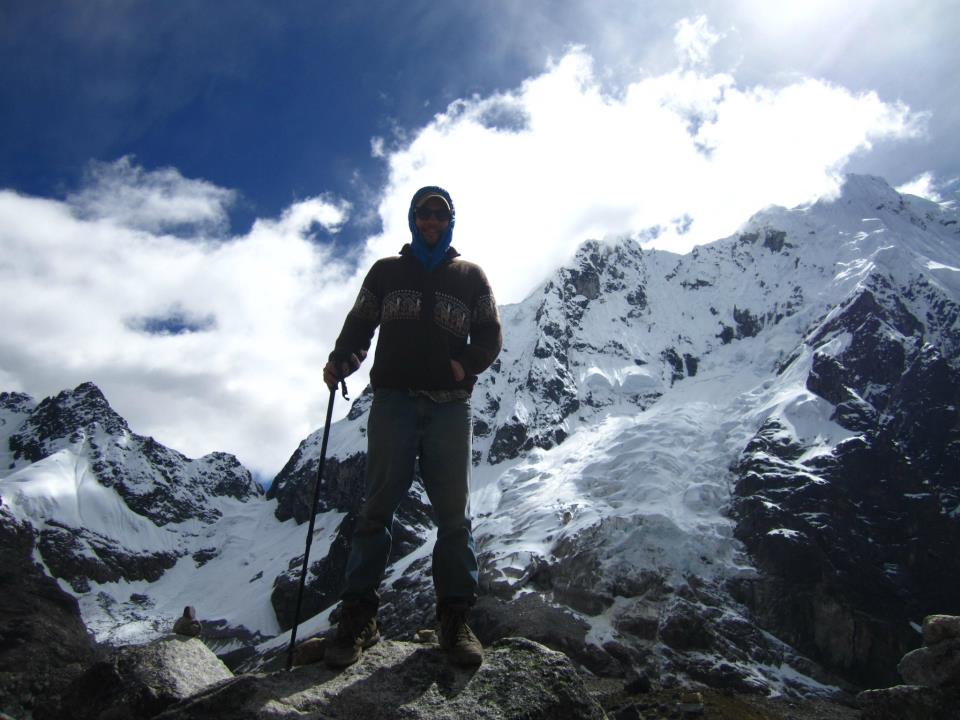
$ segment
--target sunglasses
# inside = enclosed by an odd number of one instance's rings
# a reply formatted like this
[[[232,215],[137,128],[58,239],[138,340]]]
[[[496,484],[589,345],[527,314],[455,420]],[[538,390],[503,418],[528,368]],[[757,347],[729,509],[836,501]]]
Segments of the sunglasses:
[[[416,209],[416,217],[421,220],[426,221],[433,217],[434,217],[441,222],[448,222],[451,217],[450,211],[447,208],[433,209],[426,207],[421,207]]]

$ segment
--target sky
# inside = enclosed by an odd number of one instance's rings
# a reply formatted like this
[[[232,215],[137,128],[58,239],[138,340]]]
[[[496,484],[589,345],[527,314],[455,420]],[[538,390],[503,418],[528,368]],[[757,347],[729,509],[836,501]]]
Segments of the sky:
[[[842,0],[775,3],[754,0],[430,3],[377,1],[337,5],[321,2],[62,1],[0,2],[0,390],[26,392],[38,399],[93,380],[133,429],[193,457],[216,450],[234,453],[263,482],[269,482],[305,436],[322,425],[328,396],[319,374],[369,265],[409,241],[405,210],[415,189],[436,183],[450,190],[458,212],[453,246],[485,269],[500,303],[520,302],[588,238],[632,237],[645,246],[679,253],[734,233],[753,213],[772,204],[794,206],[836,193],[846,172],[872,173],[907,191],[944,202],[956,202],[960,188],[959,0]],[[367,365],[348,383],[355,396],[366,383]],[[348,405],[338,398],[334,417],[342,417]]]

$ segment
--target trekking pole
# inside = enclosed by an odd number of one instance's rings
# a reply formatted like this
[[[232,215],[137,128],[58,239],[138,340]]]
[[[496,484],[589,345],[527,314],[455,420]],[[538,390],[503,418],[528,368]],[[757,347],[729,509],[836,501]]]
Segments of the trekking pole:
[[[310,516],[300,580],[293,626],[291,632],[286,669],[292,669],[294,648],[299,620],[308,567],[309,556],[315,524],[315,518],[319,496],[332,415],[332,411],[337,388],[333,387],[330,391],[322,440],[316,481],[311,508]],[[340,383],[343,399],[349,400],[345,381],[341,379]]]

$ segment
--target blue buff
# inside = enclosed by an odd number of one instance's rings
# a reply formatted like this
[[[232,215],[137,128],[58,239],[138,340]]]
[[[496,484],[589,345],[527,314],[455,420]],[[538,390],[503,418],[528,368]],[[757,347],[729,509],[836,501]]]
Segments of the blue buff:
[[[408,223],[412,236],[411,248],[414,256],[429,270],[433,270],[443,261],[452,242],[452,238],[455,221],[455,211],[453,202],[448,192],[439,186],[426,186],[417,191],[413,197],[408,213]],[[430,248],[426,243],[417,230],[415,222],[415,213],[418,200],[426,194],[438,194],[443,196],[450,206],[451,216],[447,230],[434,247]]]

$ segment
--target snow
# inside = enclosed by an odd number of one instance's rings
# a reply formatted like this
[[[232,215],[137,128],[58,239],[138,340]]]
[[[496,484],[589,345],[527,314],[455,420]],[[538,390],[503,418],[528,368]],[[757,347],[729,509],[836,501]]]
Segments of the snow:
[[[785,528],[776,528],[768,531],[766,535],[783,537],[788,540],[796,540],[802,537],[802,533],[796,530]]]
[[[614,258],[597,275],[620,286],[593,300],[566,297],[562,270],[522,302],[501,308],[505,339],[501,371],[484,373],[474,393],[474,411],[492,430],[473,442],[483,459],[472,474],[471,499],[477,545],[519,589],[537,560],[554,560],[569,547],[589,542],[607,578],[655,570],[676,584],[688,576],[720,580],[756,573],[744,558],[727,511],[734,481],[730,469],[760,427],[781,427],[778,440],[805,448],[795,464],[810,463],[856,435],[831,420],[835,408],[806,388],[815,352],[838,358],[851,346],[850,333],[823,330],[876,273],[903,287],[921,278],[956,303],[960,301],[960,253],[953,210],[899,195],[876,178],[854,178],[838,200],[793,210],[772,208],[752,218],[738,234],[685,255],[644,251],[624,240],[593,245],[591,255]],[[208,497],[221,516],[212,522],[191,521],[159,527],[129,509],[116,492],[95,482],[82,448],[72,446],[2,477],[12,457],[0,454],[0,496],[16,515],[40,528],[54,522],[96,533],[133,552],[175,551],[180,560],[156,582],[92,583],[89,592],[76,592],[85,620],[101,641],[142,642],[168,629],[185,605],[193,605],[203,620],[221,619],[261,635],[261,649],[283,647],[290,634],[280,634],[270,601],[273,582],[303,550],[306,526],[276,520],[274,501]],[[516,420],[539,432],[565,431],[564,441],[494,464],[488,461],[494,430]],[[327,456],[343,459],[365,450],[367,413],[359,412],[332,425]],[[326,555],[343,515],[331,512],[318,515],[311,557]],[[756,675],[782,690],[813,681],[786,666],[755,666]],[[599,643],[616,635],[611,620],[620,609],[621,599],[592,619],[589,640]],[[432,534],[425,544],[389,569],[387,583],[399,578],[432,550]],[[329,610],[303,621],[297,634],[303,638],[329,627]],[[554,380],[576,409],[564,415],[542,386]],[[319,453],[322,427],[303,441],[299,463],[313,461]],[[0,411],[0,448],[22,420],[17,412]],[[537,351],[558,338],[570,339],[566,360]],[[918,294],[905,300],[917,317],[926,319],[929,300]],[[755,337],[744,336],[738,316],[750,318],[760,330]],[[98,446],[123,448],[124,438],[94,437]],[[797,541],[799,531],[775,527],[769,534]],[[772,232],[783,232],[784,247],[764,243]],[[200,568],[193,555],[203,550],[213,557]],[[646,305],[628,297],[641,288]],[[664,357],[683,359],[679,372]],[[131,595],[144,595],[147,607],[140,607]],[[687,358],[697,360],[694,375]]]
[[[70,527],[83,528],[99,535],[121,539],[121,547],[134,552],[145,550],[169,550],[177,543],[176,535],[158,527],[144,517],[131,512],[117,492],[98,483],[91,473],[87,459],[68,450],[62,450],[6,477],[0,486],[4,504],[18,509],[17,516],[39,529],[53,522]]]
[[[274,518],[275,502],[243,502],[226,496],[212,502],[222,513],[220,518],[210,524],[195,520],[160,527],[130,509],[117,492],[94,481],[87,459],[68,450],[62,450],[0,481],[0,497],[18,519],[27,520],[39,530],[52,524],[84,529],[131,553],[174,552],[182,557],[154,583],[144,581],[105,583],[90,582],[90,592],[78,593],[61,579],[61,588],[77,597],[86,623],[99,641],[118,643],[144,642],[168,631],[185,606],[194,605],[201,620],[225,619],[231,624],[268,637],[280,632],[270,600],[274,577],[287,570],[291,559],[303,551],[306,529],[291,520],[281,523]],[[317,516],[311,555],[317,559],[327,553],[343,514],[331,511]],[[217,553],[200,570],[192,555],[202,550]],[[131,595],[148,597],[148,620]]]

